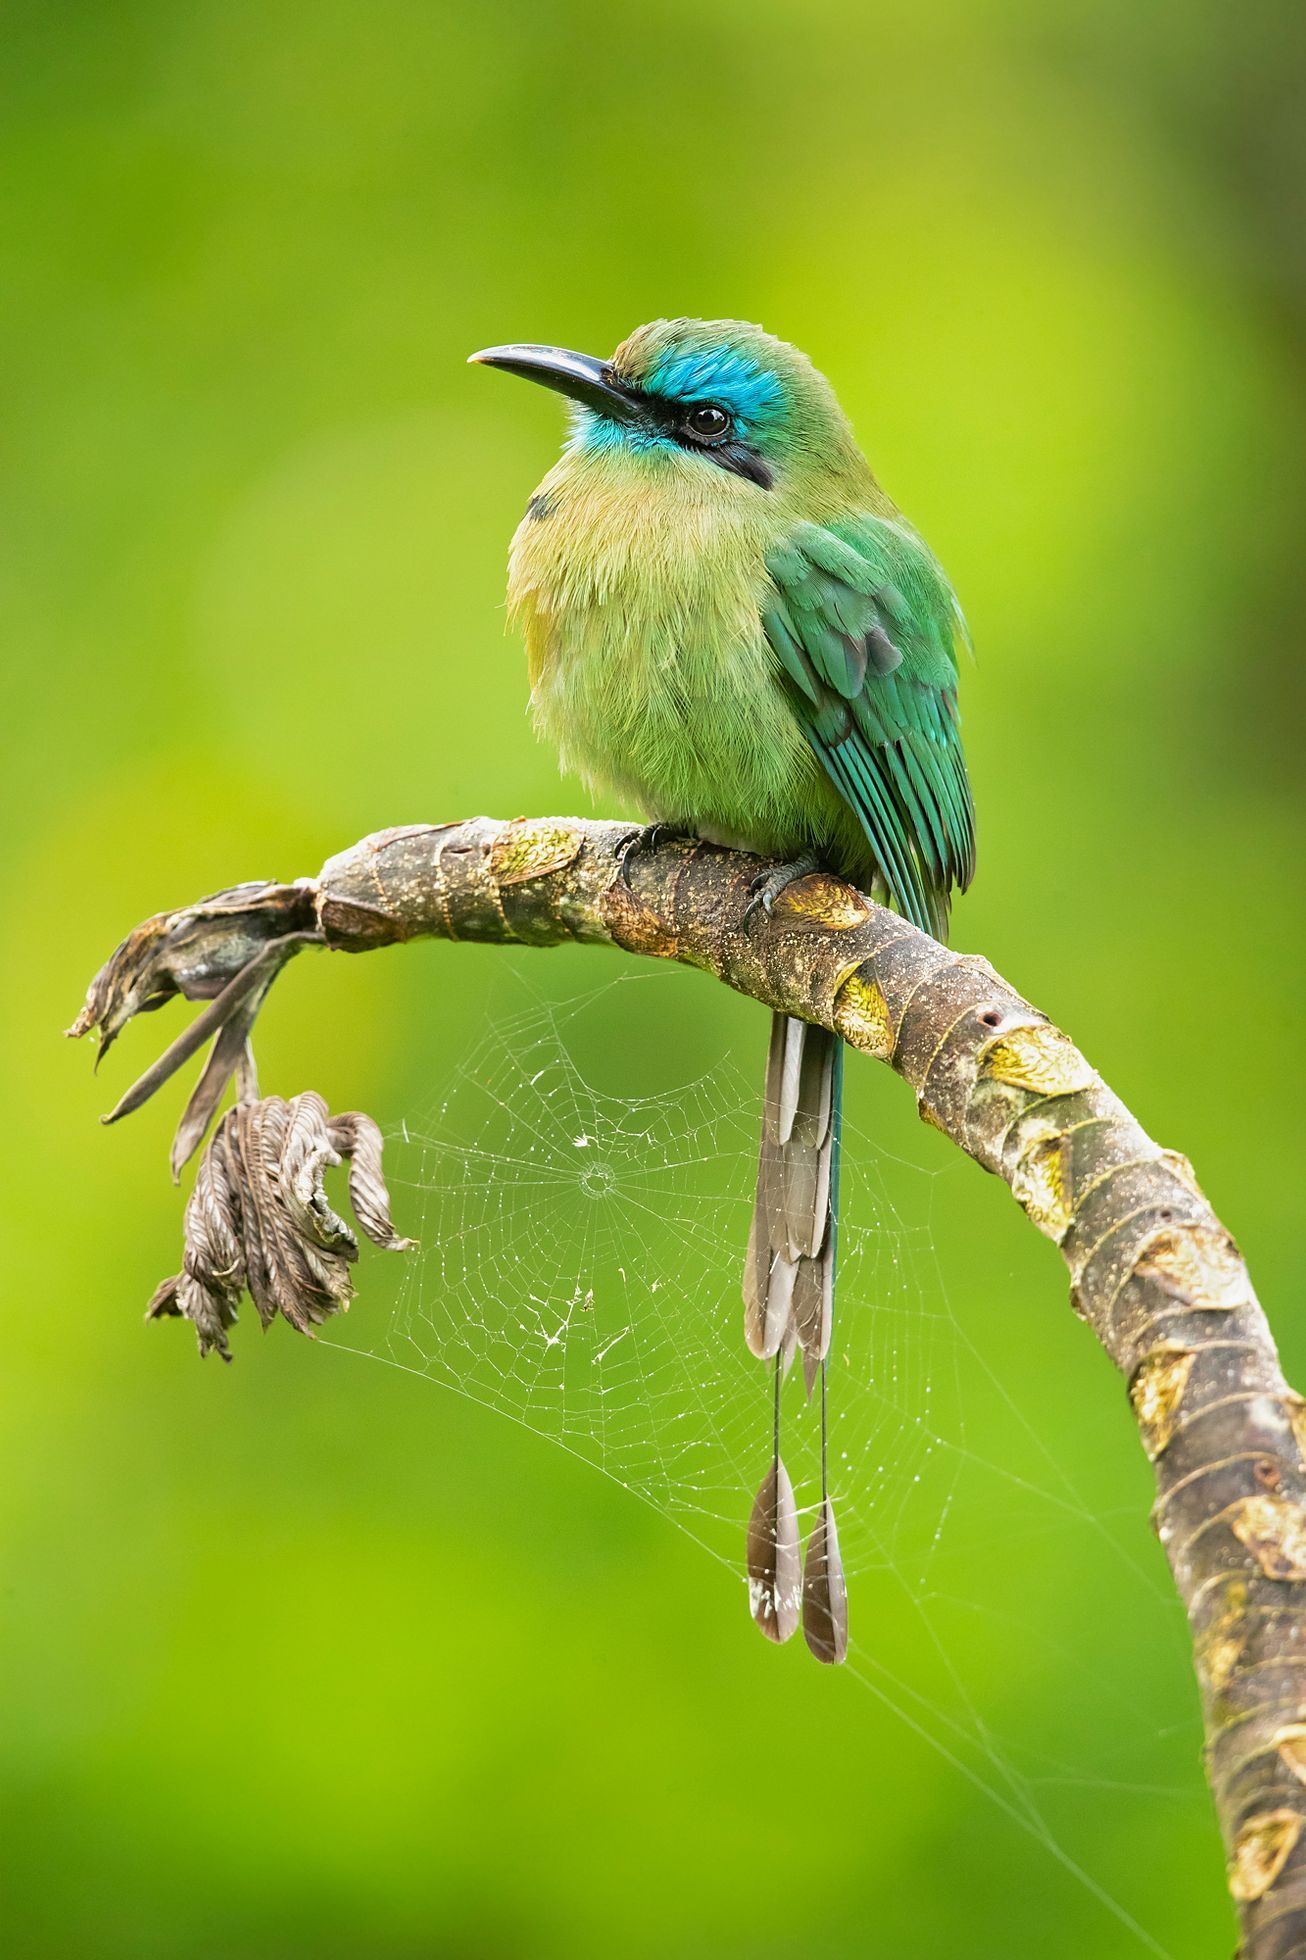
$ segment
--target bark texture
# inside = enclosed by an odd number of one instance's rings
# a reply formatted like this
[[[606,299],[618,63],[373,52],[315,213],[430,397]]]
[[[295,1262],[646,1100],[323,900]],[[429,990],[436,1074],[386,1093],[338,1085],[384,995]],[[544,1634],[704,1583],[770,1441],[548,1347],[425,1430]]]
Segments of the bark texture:
[[[980,959],[950,951],[838,880],[818,871],[787,887],[769,911],[749,906],[758,859],[686,840],[632,843],[628,827],[572,820],[474,821],[380,832],[329,861],[316,880],[240,888],[138,927],[96,979],[74,1033],[96,1028],[107,1043],[131,1015],[177,991],[214,1004],[118,1107],[126,1114],[212,1033],[236,1069],[254,1009],[283,960],[308,943],[356,953],[422,936],[516,944],[598,943],[700,967],[744,995],[837,1032],[853,1049],[887,1063],[912,1087],[921,1115],[1007,1185],[1032,1223],[1059,1246],[1069,1271],[1072,1302],[1123,1377],[1158,1487],[1153,1519],[1190,1621],[1206,1726],[1206,1767],[1227,1849],[1229,1885],[1241,1919],[1245,1960],[1306,1960],[1306,1404],[1283,1380],[1273,1340],[1237,1247],[1202,1195],[1187,1159],[1154,1143],[1071,1042]]]

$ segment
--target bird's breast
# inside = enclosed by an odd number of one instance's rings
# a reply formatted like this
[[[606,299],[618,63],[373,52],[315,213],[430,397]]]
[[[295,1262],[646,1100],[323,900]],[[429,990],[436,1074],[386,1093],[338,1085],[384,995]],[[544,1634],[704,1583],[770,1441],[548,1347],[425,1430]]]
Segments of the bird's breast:
[[[513,542],[508,601],[526,639],[536,720],[558,747],[563,765],[647,812],[766,841],[812,776],[815,761],[800,731],[761,626],[771,513],[757,508],[758,490],[740,485],[752,500],[685,495],[651,496],[647,485],[577,481],[555,472],[541,487]]]

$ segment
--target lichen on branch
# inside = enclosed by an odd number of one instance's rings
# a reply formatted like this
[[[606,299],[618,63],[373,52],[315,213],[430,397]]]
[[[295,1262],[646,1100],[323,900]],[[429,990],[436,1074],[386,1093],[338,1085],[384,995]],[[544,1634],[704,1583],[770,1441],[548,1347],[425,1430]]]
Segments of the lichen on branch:
[[[1283,1379],[1273,1340],[1237,1247],[1206,1201],[1185,1158],[1156,1145],[1069,1040],[980,959],[954,953],[822,871],[790,883],[768,909],[752,903],[759,860],[688,839],[641,839],[624,826],[563,818],[505,823],[482,819],[380,832],[330,860],[315,880],[237,887],[197,906],[155,916],[127,938],[94,982],[73,1033],[98,1029],[104,1047],[130,1017],[177,993],[212,1003],[114,1110],[127,1114],[211,1039],[211,1057],[183,1120],[174,1161],[195,1144],[246,1054],[252,1021],[284,961],[306,945],[358,953],[422,936],[500,944],[593,943],[684,962],[763,1004],[835,1030],[853,1049],[886,1063],[912,1088],[921,1115],[1009,1187],[1032,1224],[1059,1247],[1070,1274],[1072,1303],[1121,1374],[1158,1489],[1153,1519],[1190,1621],[1207,1734],[1206,1760],[1248,1960],[1305,1960],[1306,1943],[1306,1407]],[[189,1277],[200,1339],[219,1345],[238,1271],[284,1314],[288,1310],[245,1240],[239,1266],[219,1233],[207,1265],[199,1254],[205,1210],[188,1225],[187,1269],[169,1297],[178,1306]],[[311,1194],[295,1225],[308,1276],[287,1317],[307,1325],[337,1302],[347,1251]],[[224,1166],[239,1147],[242,1103],[217,1132]],[[333,1151],[345,1148],[315,1097],[317,1127]],[[380,1242],[394,1241],[381,1188]]]

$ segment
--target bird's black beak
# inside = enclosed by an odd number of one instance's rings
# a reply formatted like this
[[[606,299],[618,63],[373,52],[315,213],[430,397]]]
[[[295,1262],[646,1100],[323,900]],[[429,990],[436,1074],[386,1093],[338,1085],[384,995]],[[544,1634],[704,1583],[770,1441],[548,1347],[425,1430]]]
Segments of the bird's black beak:
[[[471,363],[486,365],[535,382],[560,393],[605,416],[628,424],[643,419],[643,412],[636,398],[615,380],[607,363],[597,358],[548,345],[510,344],[481,350],[468,357]]]

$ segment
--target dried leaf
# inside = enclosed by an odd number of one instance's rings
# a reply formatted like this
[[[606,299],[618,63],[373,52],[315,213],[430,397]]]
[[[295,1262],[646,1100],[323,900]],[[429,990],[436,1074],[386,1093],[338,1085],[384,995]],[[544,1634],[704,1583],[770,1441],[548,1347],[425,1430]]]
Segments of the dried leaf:
[[[101,1058],[133,1015],[159,1008],[179,993],[189,999],[215,1000],[273,942],[300,945],[321,940],[314,912],[314,893],[310,886],[249,883],[227,889],[180,911],[158,914],[139,925],[120,945],[91,982],[83,1008],[67,1033],[75,1038],[97,1029]]]
[[[747,1540],[747,1564],[751,1613],[766,1637],[780,1644],[789,1639],[798,1625],[801,1581],[797,1512],[791,1483],[781,1460],[776,1457],[756,1497],[749,1520]]]
[[[407,1250],[416,1242],[397,1236],[389,1215],[389,1196],[382,1172],[383,1139],[380,1129],[373,1119],[361,1112],[345,1112],[328,1120],[328,1132],[334,1149],[349,1162],[348,1186],[351,1204],[358,1222],[368,1237],[382,1249]]]
[[[210,1002],[132,1086],[102,1120],[112,1124],[138,1109],[213,1037],[213,1047],[181,1119],[170,1154],[174,1181],[199,1143],[231,1079],[239,1075],[243,1095],[255,1082],[248,1036],[271,985],[286,962],[306,945],[322,943],[319,931],[305,930],[257,940],[256,949],[228,979],[226,963],[254,937],[250,922],[267,927],[257,907],[247,916],[242,905],[234,909],[228,901],[247,892],[260,901],[269,892],[278,899],[287,888],[250,886],[182,913],[149,920],[123,943],[93,981],[82,1013],[68,1032],[77,1037],[98,1026],[100,1033],[99,1059],[132,1015],[158,1008],[178,992]]]
[[[238,1105],[222,1120],[201,1160],[185,1214],[183,1271],[159,1286],[147,1310],[147,1317],[182,1316],[195,1325],[201,1354],[213,1350],[230,1360],[226,1331],[235,1322],[240,1298],[248,1291],[265,1327],[278,1313],[305,1334],[348,1305],[354,1290],[350,1269],[358,1250],[354,1233],[329,1205],[323,1183],[324,1171],[350,1158],[350,1194],[361,1229],[379,1246],[399,1251],[413,1243],[395,1235],[381,1166],[381,1137],[372,1119],[354,1112],[331,1119],[320,1096],[310,1092],[288,1101],[274,1097]]]
[[[845,1660],[848,1644],[847,1590],[842,1565],[832,1503],[828,1496],[823,1501],[816,1525],[809,1540],[803,1572],[802,1615],[804,1636],[811,1653],[822,1663],[836,1664]]]
[[[229,1083],[249,1057],[249,1035],[279,967],[273,966],[264,979],[246,990],[241,998],[229,1003],[229,1011],[218,1032],[201,1075],[185,1107],[171,1146],[170,1161],[174,1182],[178,1182],[183,1168],[201,1141]]]

